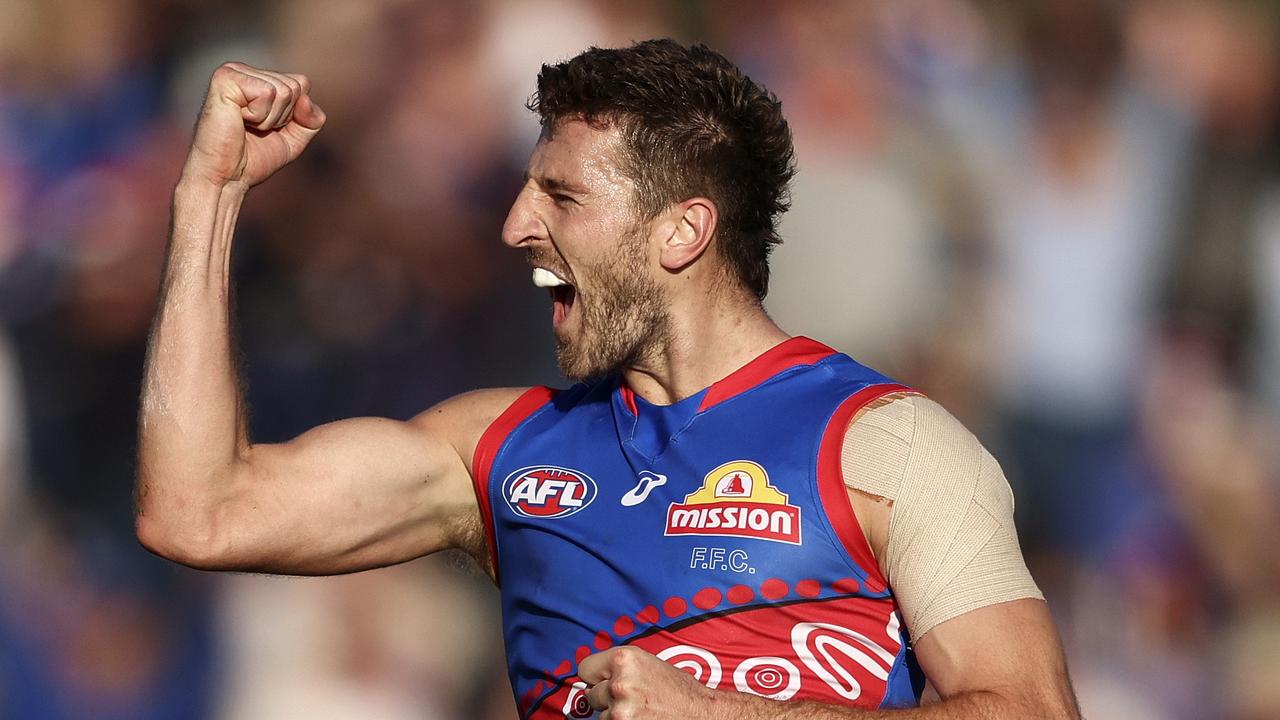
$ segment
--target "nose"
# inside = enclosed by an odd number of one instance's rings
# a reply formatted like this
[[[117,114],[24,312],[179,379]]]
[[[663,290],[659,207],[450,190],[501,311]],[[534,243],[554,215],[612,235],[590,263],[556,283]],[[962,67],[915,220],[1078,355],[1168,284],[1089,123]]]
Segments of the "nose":
[[[510,209],[502,230],[502,241],[508,246],[514,248],[522,248],[535,241],[548,239],[548,235],[546,227],[536,210],[532,188],[527,184],[520,192]]]

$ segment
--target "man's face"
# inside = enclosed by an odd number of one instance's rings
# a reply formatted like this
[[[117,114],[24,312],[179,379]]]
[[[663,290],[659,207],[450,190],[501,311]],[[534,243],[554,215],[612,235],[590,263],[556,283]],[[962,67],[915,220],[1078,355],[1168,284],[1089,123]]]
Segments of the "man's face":
[[[558,359],[563,373],[572,380],[596,377],[643,360],[662,345],[669,328],[666,299],[652,273],[657,264],[650,257],[649,227],[635,216],[633,184],[617,166],[622,141],[616,128],[596,129],[581,121],[565,121],[538,142],[529,161],[528,177],[504,224],[503,241],[510,246],[525,249],[537,283],[550,287]]]

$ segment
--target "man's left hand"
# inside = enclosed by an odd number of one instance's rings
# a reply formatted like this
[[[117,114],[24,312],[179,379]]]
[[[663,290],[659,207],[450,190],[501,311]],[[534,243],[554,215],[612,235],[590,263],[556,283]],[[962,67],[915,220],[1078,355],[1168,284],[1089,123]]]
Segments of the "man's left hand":
[[[600,713],[601,720],[685,720],[692,717],[710,718],[710,705],[728,701],[731,696],[705,687],[689,674],[673,667],[650,653],[635,647],[620,646],[585,658],[579,666],[578,675],[589,687],[587,698],[591,706]]]

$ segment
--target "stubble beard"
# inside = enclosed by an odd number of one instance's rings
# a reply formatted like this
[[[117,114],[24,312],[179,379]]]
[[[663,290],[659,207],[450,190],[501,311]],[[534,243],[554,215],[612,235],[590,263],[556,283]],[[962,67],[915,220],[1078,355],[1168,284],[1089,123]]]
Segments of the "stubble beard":
[[[670,327],[669,308],[658,284],[645,270],[644,234],[637,232],[623,238],[614,257],[605,260],[590,271],[597,287],[588,298],[577,296],[578,310],[581,314],[580,331],[574,339],[556,335],[557,359],[562,373],[571,380],[580,381],[597,378],[646,361],[660,353],[669,339]]]

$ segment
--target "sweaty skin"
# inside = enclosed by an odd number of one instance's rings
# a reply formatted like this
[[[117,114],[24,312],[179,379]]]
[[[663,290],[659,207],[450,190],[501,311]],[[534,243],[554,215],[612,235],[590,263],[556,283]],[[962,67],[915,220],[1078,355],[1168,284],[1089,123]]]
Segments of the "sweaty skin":
[[[401,562],[446,548],[461,548],[487,565],[488,555],[471,478],[471,458],[480,435],[525,389],[485,389],[451,398],[407,421],[355,417],[318,427],[285,444],[254,444],[248,432],[229,314],[229,262],[236,219],[247,192],[302,154],[326,120],[305,76],[228,63],[215,70],[182,176],[174,190],[172,232],[159,305],[149,344],[139,419],[139,469],[136,489],[137,537],[152,552],[196,568],[299,574],[348,573]],[[671,403],[699,392],[787,338],[748,290],[725,280],[724,262],[715,249],[718,209],[705,197],[686,198],[638,225],[616,161],[618,129],[568,120],[540,140],[530,161],[529,179],[513,204],[503,230],[503,243],[556,266],[581,294],[554,332],[582,361],[569,370],[620,363],[628,385],[652,404]],[[579,674],[591,683],[590,700],[607,718],[982,718],[1077,717],[1056,632],[1041,600],[1022,599],[985,606],[939,621],[915,640],[916,655],[943,701],[914,710],[870,712],[810,703],[780,703],[749,695],[709,691],[686,674],[633,647],[614,648],[583,660]],[[882,564],[894,555],[896,526],[887,506],[854,489],[850,496]],[[619,316],[621,332],[611,335],[595,310],[641,289],[656,299],[649,312]],[[621,284],[607,262],[633,233],[645,278],[638,285]],[[908,617],[929,617],[924,608],[903,608]]]

